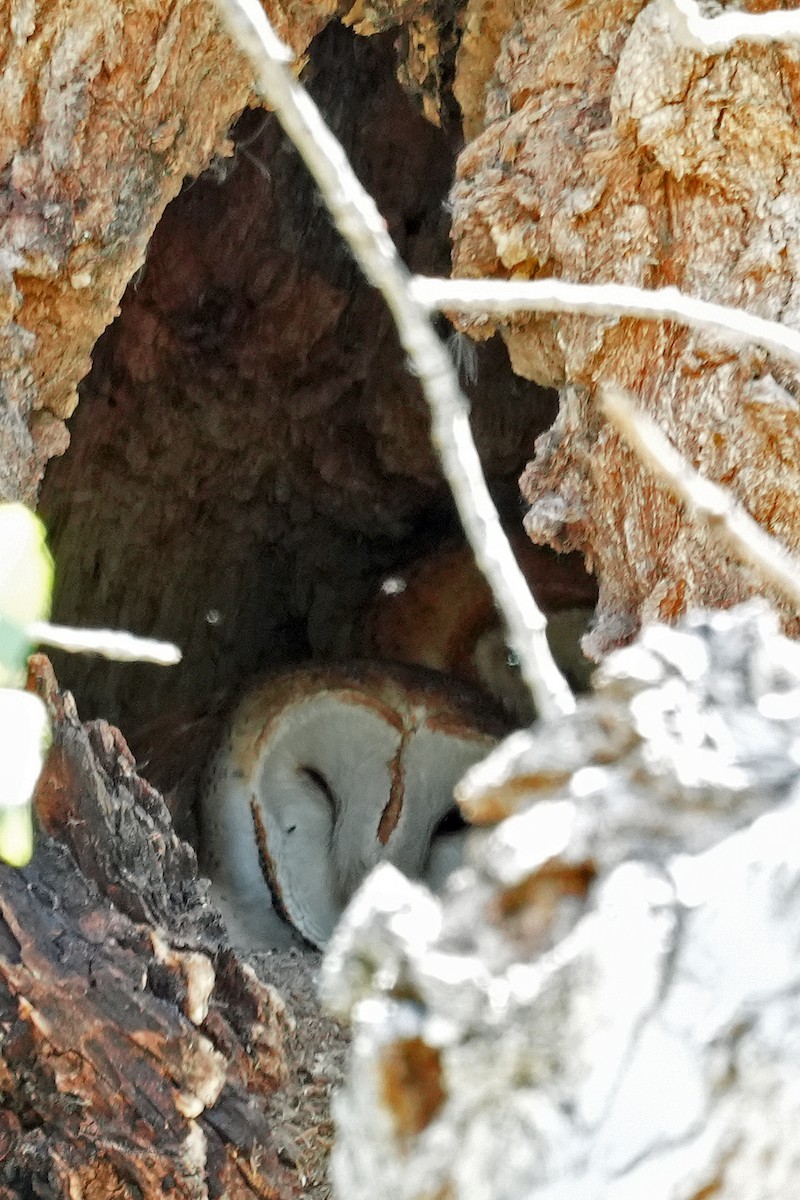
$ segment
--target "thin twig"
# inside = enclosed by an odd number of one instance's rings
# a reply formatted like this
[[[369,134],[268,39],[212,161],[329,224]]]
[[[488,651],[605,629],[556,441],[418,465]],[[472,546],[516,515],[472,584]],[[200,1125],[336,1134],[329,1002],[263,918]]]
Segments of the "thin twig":
[[[706,526],[714,535],[724,540],[741,561],[756,568],[764,579],[775,587],[796,608],[800,608],[800,564],[746,512],[730,492],[702,476],[690,466],[650,417],[639,410],[629,397],[617,389],[603,388],[600,400],[605,415],[646,466],[661,479],[685,506],[689,515]]]
[[[768,44],[800,37],[800,12],[794,10],[753,13],[738,11],[729,11],[714,17],[703,17],[694,0],[666,0],[671,13],[676,40],[683,46],[708,53],[722,52],[738,42],[744,42]]]
[[[137,636],[123,631],[80,629],[56,625],[42,621],[29,624],[26,630],[31,642],[50,646],[70,653],[91,653],[117,661],[140,662],[166,666],[178,664],[183,656],[178,647],[171,643]]]
[[[273,31],[258,0],[216,0],[236,40],[255,68],[258,87],[298,150],[319,187],[334,220],[370,283],[381,291],[394,318],[401,341],[431,409],[433,439],[479,567],[486,576],[506,625],[510,645],[519,657],[521,673],[543,718],[573,711],[575,699],[553,659],[545,636],[546,620],[532,596],[503,531],[485,481],[469,424],[467,401],[461,391],[449,355],[432,328],[428,312],[411,293],[409,273],[401,261],[375,203],[357,179],[340,144],[330,132],[310,97],[295,81],[287,66],[292,56]]]
[[[525,281],[449,279],[415,276],[412,280],[413,295],[428,310],[446,310],[464,313],[493,313],[503,315],[516,311],[565,312],[603,317],[626,316],[652,320],[671,320],[720,335],[735,348],[745,344],[755,344],[800,364],[800,332],[734,307],[725,306],[686,295],[672,287],[650,290],[623,284],[583,284],[554,279]]]

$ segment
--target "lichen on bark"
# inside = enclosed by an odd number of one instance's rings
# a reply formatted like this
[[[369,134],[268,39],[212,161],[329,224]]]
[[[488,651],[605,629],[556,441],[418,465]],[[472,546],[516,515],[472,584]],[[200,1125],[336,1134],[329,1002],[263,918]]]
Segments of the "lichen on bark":
[[[657,1197],[756,1200],[791,1194],[796,1181],[798,918],[800,790],[797,755],[800,649],[779,634],[775,615],[757,601],[728,613],[698,614],[674,628],[651,626],[638,641],[608,658],[593,696],[580,701],[574,716],[516,733],[470,772],[456,791],[471,820],[499,823],[473,833],[467,866],[449,879],[441,901],[385,864],[367,880],[344,915],[323,963],[322,991],[333,1011],[353,1022],[353,1044],[345,1089],[336,1101],[333,1173],[338,1196],[366,1200],[378,1194],[389,1200],[487,1200]]]

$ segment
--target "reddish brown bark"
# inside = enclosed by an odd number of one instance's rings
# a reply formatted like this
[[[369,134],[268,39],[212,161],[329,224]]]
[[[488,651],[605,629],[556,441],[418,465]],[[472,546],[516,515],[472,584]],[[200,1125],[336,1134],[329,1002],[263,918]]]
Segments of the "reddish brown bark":
[[[98,360],[67,468],[49,484],[68,613],[176,635],[190,654],[176,690],[205,694],[266,662],[332,647],[341,613],[350,616],[378,574],[407,558],[429,509],[444,502],[423,405],[400,359],[385,311],[346,263],[271,117],[245,129],[235,185],[224,192],[228,124],[253,99],[249,76],[205,2],[159,0],[121,10],[90,2],[7,4],[0,30],[0,158],[6,183],[0,201],[0,350],[3,356],[0,495],[33,498],[46,460],[67,446],[65,426],[94,346],[149,248],[146,272]],[[440,271],[454,94],[471,141],[460,158],[454,229],[457,272],[672,284],[792,322],[797,305],[797,65],[783,49],[742,49],[706,60],[673,50],[654,7],[627,0],[587,5],[359,0],[346,16],[360,34],[390,31],[367,64],[358,43],[332,42],[309,61],[357,163],[413,267]],[[15,1194],[110,1196],[291,1196],[297,1180],[278,1156],[272,1109],[285,1070],[283,1005],[226,948],[189,851],[172,833],[160,797],[138,778],[123,738],[102,720],[84,728],[40,665],[36,677],[54,712],[56,736],[37,799],[46,836],[27,872],[0,871],[0,1200]],[[757,354],[729,352],[672,327],[550,317],[471,325],[479,337],[501,327],[519,375],[562,387],[561,413],[524,478],[535,538],[582,551],[599,572],[601,619],[591,643],[597,653],[629,634],[643,616],[676,616],[690,602],[729,604],[759,583],[723,557],[648,478],[599,418],[593,395],[605,379],[631,387],[701,469],[734,486],[760,519],[794,548],[798,540],[796,378]],[[490,471],[504,476],[546,423],[493,346],[482,357],[473,413]],[[86,668],[95,700],[140,716],[161,706],[170,685],[140,672],[121,684],[105,666]],[[440,1105],[438,1062],[405,1052],[390,1074],[404,1095],[416,1073],[427,1077],[421,1100],[409,1091],[408,1128],[422,1128]],[[264,4],[298,55],[342,4]],[[220,170],[188,191],[152,237],[167,202],[218,153]],[[420,124],[390,80],[394,70],[442,134]]]
[[[5,248],[0,266],[0,343],[4,364],[4,410],[0,427],[0,496],[33,499],[47,458],[64,452],[69,439],[63,422],[76,408],[76,386],[89,369],[91,351],[100,333],[113,318],[125,285],[144,259],[149,239],[166,204],[176,195],[186,175],[200,173],[214,153],[226,153],[226,132],[233,117],[252,99],[251,74],[220,25],[215,6],[200,0],[159,0],[126,8],[85,0],[21,4],[6,0],[0,6],[0,168],[4,174],[0,205],[0,237]],[[285,5],[278,0],[264,5],[279,32],[299,54],[336,7],[335,0]]]
[[[483,132],[466,148],[459,161],[454,228],[456,273],[523,278],[558,276],[573,280],[679,286],[688,293],[796,324],[799,300],[797,267],[800,128],[797,115],[798,71],[793,48],[745,46],[711,57],[676,48],[662,9],[630,0],[594,4],[520,6],[487,84]],[[524,315],[505,321],[475,321],[470,328],[480,337],[500,327],[518,373],[562,388],[561,413],[522,480],[531,507],[526,524],[534,540],[582,550],[597,572],[600,588],[599,619],[588,645],[598,655],[650,618],[673,619],[689,605],[726,606],[763,587],[757,575],[728,560],[720,547],[688,521],[663,487],[656,485],[601,418],[594,399],[604,381],[630,389],[698,469],[733,488],[756,518],[795,552],[800,548],[798,383],[796,374],[751,348],[737,351],[668,323]]]
[[[46,658],[33,659],[31,685],[45,698],[54,722],[54,741],[37,792],[38,813],[45,831],[33,861],[23,872],[0,867],[0,1083],[0,1184],[16,1195],[111,1197],[231,1195],[276,1200],[297,1194],[293,1174],[278,1158],[269,1103],[285,1076],[284,1038],[286,1022],[282,1001],[227,949],[218,917],[209,908],[192,852],[174,836],[161,798],[136,775],[123,738],[103,721],[84,728],[76,719],[70,699],[58,694]]]

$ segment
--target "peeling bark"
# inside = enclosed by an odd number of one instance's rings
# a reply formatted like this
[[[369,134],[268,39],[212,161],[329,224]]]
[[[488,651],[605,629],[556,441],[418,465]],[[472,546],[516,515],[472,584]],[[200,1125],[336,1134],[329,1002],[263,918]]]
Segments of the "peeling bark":
[[[103,722],[81,727],[68,696],[59,695],[46,658],[32,662],[31,686],[45,699],[54,723],[54,741],[37,790],[37,810],[48,836],[41,838],[32,864],[23,871],[0,867],[0,1184],[4,1195],[131,1197],[227,1195],[280,1200],[297,1194],[297,1178],[279,1159],[270,1107],[286,1075],[284,1041],[289,1019],[277,994],[228,950],[219,919],[206,904],[206,883],[198,878],[193,853],[174,836],[161,797],[137,777],[123,738]]]
[[[331,1008],[354,1025],[347,1085],[333,1107],[338,1132],[332,1166],[338,1194],[349,1199],[447,1200],[594,1200],[647,1196],[657,1200],[761,1200],[792,1195],[797,1185],[798,961],[800,782],[796,752],[800,690],[800,648],[778,634],[775,615],[755,605],[684,622],[677,630],[652,625],[639,642],[608,658],[594,696],[580,702],[575,716],[513,735],[459,785],[461,803],[471,818],[501,823],[473,834],[468,868],[452,876],[441,901],[385,865],[368,879],[344,916],[323,963],[323,991]]]
[[[244,117],[237,158],[226,138],[231,119],[253,99],[249,80],[207,5],[187,0],[128,9],[30,0],[0,25],[0,156],[7,180],[0,204],[0,345],[6,365],[0,435],[0,494],[34,499],[45,461],[66,448],[65,424],[97,338],[150,247],[146,269],[101,350],[75,422],[75,446],[48,493],[68,614],[176,636],[190,653],[177,698],[227,687],[257,667],[325,649],[383,571],[407,559],[443,492],[418,394],[399,359],[385,312],[353,277],[271,117]],[[772,827],[781,854],[761,854],[753,818],[796,785],[794,718],[773,722],[762,708],[797,687],[780,675],[792,647],[734,626],[742,659],[719,668],[744,699],[744,723],[724,725],[733,748],[757,741],[757,782],[714,801],[715,775],[692,781],[700,634],[673,660],[668,634],[559,731],[546,727],[491,767],[504,777],[464,795],[473,817],[495,818],[534,798],[543,802],[486,837],[442,916],[428,898],[387,881],[388,912],[357,907],[330,962],[329,995],[359,1021],[352,1087],[339,1108],[342,1194],[459,1197],[623,1195],[624,1186],[679,1197],[763,1195],[751,1181],[769,1160],[777,1194],[790,1194],[796,1105],[783,1073],[796,1068],[793,952],[796,816],[791,797]],[[413,268],[439,270],[454,94],[471,138],[460,159],[454,226],[456,272],[674,284],[793,322],[797,303],[797,71],[792,50],[747,48],[707,59],[672,48],[657,4],[531,5],[511,0],[359,0],[347,18],[362,33],[374,33],[374,80],[361,85],[368,56],[348,42],[350,92],[320,78],[345,47],[341,29],[308,62]],[[36,677],[55,717],[56,736],[37,800],[46,837],[27,873],[0,872],[0,1199],[16,1194],[291,1196],[297,1181],[279,1157],[271,1108],[286,1068],[282,1004],[227,949],[189,850],[173,836],[160,797],[138,777],[123,738],[102,720],[84,728],[40,664]],[[478,338],[500,328],[519,374],[562,389],[561,412],[525,476],[533,538],[583,552],[600,574],[600,621],[589,645],[596,654],[632,634],[643,617],[677,618],[690,602],[730,604],[759,585],[690,526],[602,423],[592,397],[604,379],[632,388],[697,467],[735,488],[759,520],[797,548],[797,378],[753,351],[735,356],[675,327],[562,317],[471,323]],[[482,352],[474,415],[491,471],[502,477],[548,422],[490,344]],[[699,905],[678,895],[676,857],[734,837],[753,838],[727,896]],[[143,717],[164,706],[172,682],[140,671],[121,684],[105,666],[85,668],[96,710]],[[341,4],[323,1],[265,7],[298,55]],[[646,714],[688,737],[654,766],[639,722]],[[398,37],[399,76],[441,134],[414,122],[386,77]],[[680,707],[665,684],[643,717],[642,661],[682,690]],[[150,238],[167,202],[216,155],[215,173],[188,190]],[[700,1031],[685,996],[720,1002]],[[743,928],[757,987],[737,975]],[[646,1106],[649,1091],[676,1077],[668,1105]],[[743,763],[722,750],[712,766],[735,776]],[[227,163],[241,185],[220,199]],[[740,903],[755,872],[755,904]]]
[[[456,275],[536,278],[554,276],[585,282],[613,281],[652,287],[671,284],[709,300],[744,306],[762,316],[797,324],[800,127],[797,118],[798,71],[794,48],[744,46],[712,57],[676,48],[661,5],[609,0],[589,5],[544,4],[521,13],[504,41],[485,97],[484,130],[461,154],[455,191],[454,262]],[[625,320],[522,315],[505,321],[478,320],[468,327],[478,337],[500,328],[518,373],[562,389],[561,411],[553,429],[541,438],[521,484],[531,506],[525,525],[533,540],[582,551],[597,573],[600,589],[598,623],[585,644],[594,657],[633,634],[642,620],[677,618],[689,605],[727,606],[763,588],[754,573],[727,560],[717,545],[685,519],[667,491],[653,482],[600,416],[593,397],[603,381],[629,388],[699,470],[734,489],[756,519],[794,551],[800,549],[797,375],[755,349],[734,352],[674,325]]]
[[[52,4],[6,0],[0,7],[0,164],[4,183],[0,202],[0,345],[5,365],[0,426],[0,496],[33,501],[47,458],[64,452],[69,440],[63,421],[75,411],[77,385],[89,369],[91,348],[114,316],[125,285],[143,261],[151,234],[167,203],[177,194],[186,175],[200,173],[214,153],[230,152],[225,138],[231,121],[253,97],[249,72],[220,26],[214,6],[202,0],[160,0],[130,8],[95,0]],[[280,34],[299,55],[336,8],[335,0],[302,5],[267,3],[266,9]]]

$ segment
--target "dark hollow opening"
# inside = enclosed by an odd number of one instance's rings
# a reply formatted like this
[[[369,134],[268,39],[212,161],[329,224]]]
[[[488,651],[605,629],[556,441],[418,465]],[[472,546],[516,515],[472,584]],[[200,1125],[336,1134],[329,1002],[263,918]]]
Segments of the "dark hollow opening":
[[[270,113],[245,111],[232,132],[233,153],[187,185],[166,211],[152,239],[146,263],[127,289],[118,318],[100,339],[72,426],[72,448],[49,467],[40,501],[57,562],[56,620],[114,627],[176,641],[185,653],[182,665],[169,669],[54,655],[60,681],[75,692],[83,717],[108,717],[129,734],[158,715],[205,704],[263,668],[347,652],[345,632],[382,577],[442,541],[458,537],[458,525],[429,440],[427,412],[416,381],[408,371],[383,302],[362,280],[295,152]],[[377,203],[408,265],[421,273],[447,274],[449,267],[447,204],[458,140],[429,124],[397,83],[392,37],[361,39],[333,23],[312,45],[304,79]],[[515,480],[555,413],[555,396],[514,375],[498,339],[475,348],[475,371],[470,373],[473,425],[487,476],[510,523],[519,526],[522,510]]]

